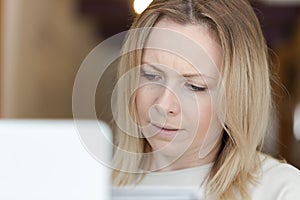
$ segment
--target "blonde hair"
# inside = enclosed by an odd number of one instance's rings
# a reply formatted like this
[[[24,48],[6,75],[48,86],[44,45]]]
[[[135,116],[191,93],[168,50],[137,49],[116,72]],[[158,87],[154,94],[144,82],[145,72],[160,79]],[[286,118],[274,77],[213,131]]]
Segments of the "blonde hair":
[[[147,27],[153,27],[161,17],[166,17],[180,24],[194,24],[207,25],[217,36],[223,51],[223,58],[221,75],[225,90],[225,107],[229,112],[224,113],[225,117],[224,131],[221,150],[217,157],[206,181],[206,191],[207,197],[215,199],[249,199],[250,195],[248,190],[250,184],[255,184],[257,174],[260,167],[260,152],[267,126],[272,103],[269,73],[267,47],[257,18],[250,4],[245,0],[154,0],[150,6],[140,15],[136,17],[124,44],[123,52],[131,52],[121,57],[118,74],[119,78],[136,66],[141,65],[142,49],[149,34]],[[130,117],[133,121],[137,119],[134,102],[134,90],[137,79],[133,77],[122,86],[129,89],[128,93],[119,93],[116,104],[118,112],[116,120],[128,120],[125,124],[126,130],[130,130],[130,136],[116,126],[114,135],[116,147],[113,159],[113,164],[116,169],[112,176],[114,184],[120,186],[130,184],[137,184],[144,176],[129,172],[137,171],[141,165],[142,159],[141,153],[145,152],[149,145],[145,139],[141,137],[138,127],[133,125],[125,115],[126,111],[124,107],[129,106]],[[121,150],[133,153],[130,157]],[[124,106],[124,102],[129,102],[129,105]]]

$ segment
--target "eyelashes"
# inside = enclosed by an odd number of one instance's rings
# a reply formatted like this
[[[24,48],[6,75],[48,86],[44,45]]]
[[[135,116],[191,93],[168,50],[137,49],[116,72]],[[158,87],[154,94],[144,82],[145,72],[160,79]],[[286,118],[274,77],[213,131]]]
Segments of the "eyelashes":
[[[146,72],[143,70],[141,70],[141,77],[144,78],[149,81],[157,81],[157,82],[162,80],[162,76],[158,74],[157,74],[154,72]]]
[[[161,83],[165,80],[164,79],[163,75],[160,74],[156,72],[141,70],[141,74],[140,75],[142,79],[144,79],[143,83],[144,82],[155,83]],[[185,82],[184,85],[184,87],[188,89],[189,91],[194,92],[205,92],[208,88],[205,86],[200,86],[196,84],[188,82]]]
[[[197,92],[203,92],[207,90],[207,87],[203,87],[188,83],[186,83],[185,86],[192,91]]]

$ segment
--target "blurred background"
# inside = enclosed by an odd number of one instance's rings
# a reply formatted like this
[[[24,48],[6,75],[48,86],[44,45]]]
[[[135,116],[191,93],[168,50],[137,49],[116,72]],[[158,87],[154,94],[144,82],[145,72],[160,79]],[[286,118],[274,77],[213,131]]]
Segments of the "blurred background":
[[[102,41],[115,34],[128,29],[133,19],[152,0],[0,0],[0,64],[0,118],[72,118],[72,88],[77,71],[87,54]],[[259,18],[268,44],[273,62],[272,69],[275,75],[273,80],[280,80],[282,85],[274,84],[274,92],[276,107],[266,140],[265,151],[270,153],[277,157],[284,158],[300,169],[300,141],[297,141],[294,135],[294,112],[296,107],[300,102],[300,0],[259,0],[251,2]],[[110,106],[110,97],[115,79],[116,64],[111,64],[100,81],[96,96],[96,108],[98,117],[107,122],[111,119]],[[121,48],[115,46],[111,48]]]

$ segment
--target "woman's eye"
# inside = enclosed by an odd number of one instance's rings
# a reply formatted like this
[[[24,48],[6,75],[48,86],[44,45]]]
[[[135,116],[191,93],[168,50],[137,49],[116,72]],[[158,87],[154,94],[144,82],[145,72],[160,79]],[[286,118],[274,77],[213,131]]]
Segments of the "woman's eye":
[[[145,72],[141,72],[142,77],[146,78],[148,81],[159,81],[161,78],[161,76],[157,74],[153,73]]]
[[[186,83],[186,85],[188,88],[189,89],[192,91],[199,92],[206,91],[207,88],[205,87],[197,86],[193,84]]]

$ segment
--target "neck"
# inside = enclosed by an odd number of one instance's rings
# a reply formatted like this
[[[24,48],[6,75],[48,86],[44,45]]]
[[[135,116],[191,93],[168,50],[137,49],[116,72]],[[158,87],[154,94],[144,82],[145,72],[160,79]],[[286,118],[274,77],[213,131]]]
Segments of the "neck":
[[[214,162],[219,152],[221,145],[219,141],[205,157],[201,158],[199,156],[199,149],[194,149],[182,154],[179,158],[172,156],[166,155],[162,153],[154,153],[151,159],[151,164],[150,171],[170,171],[183,169],[195,167],[208,164]]]

